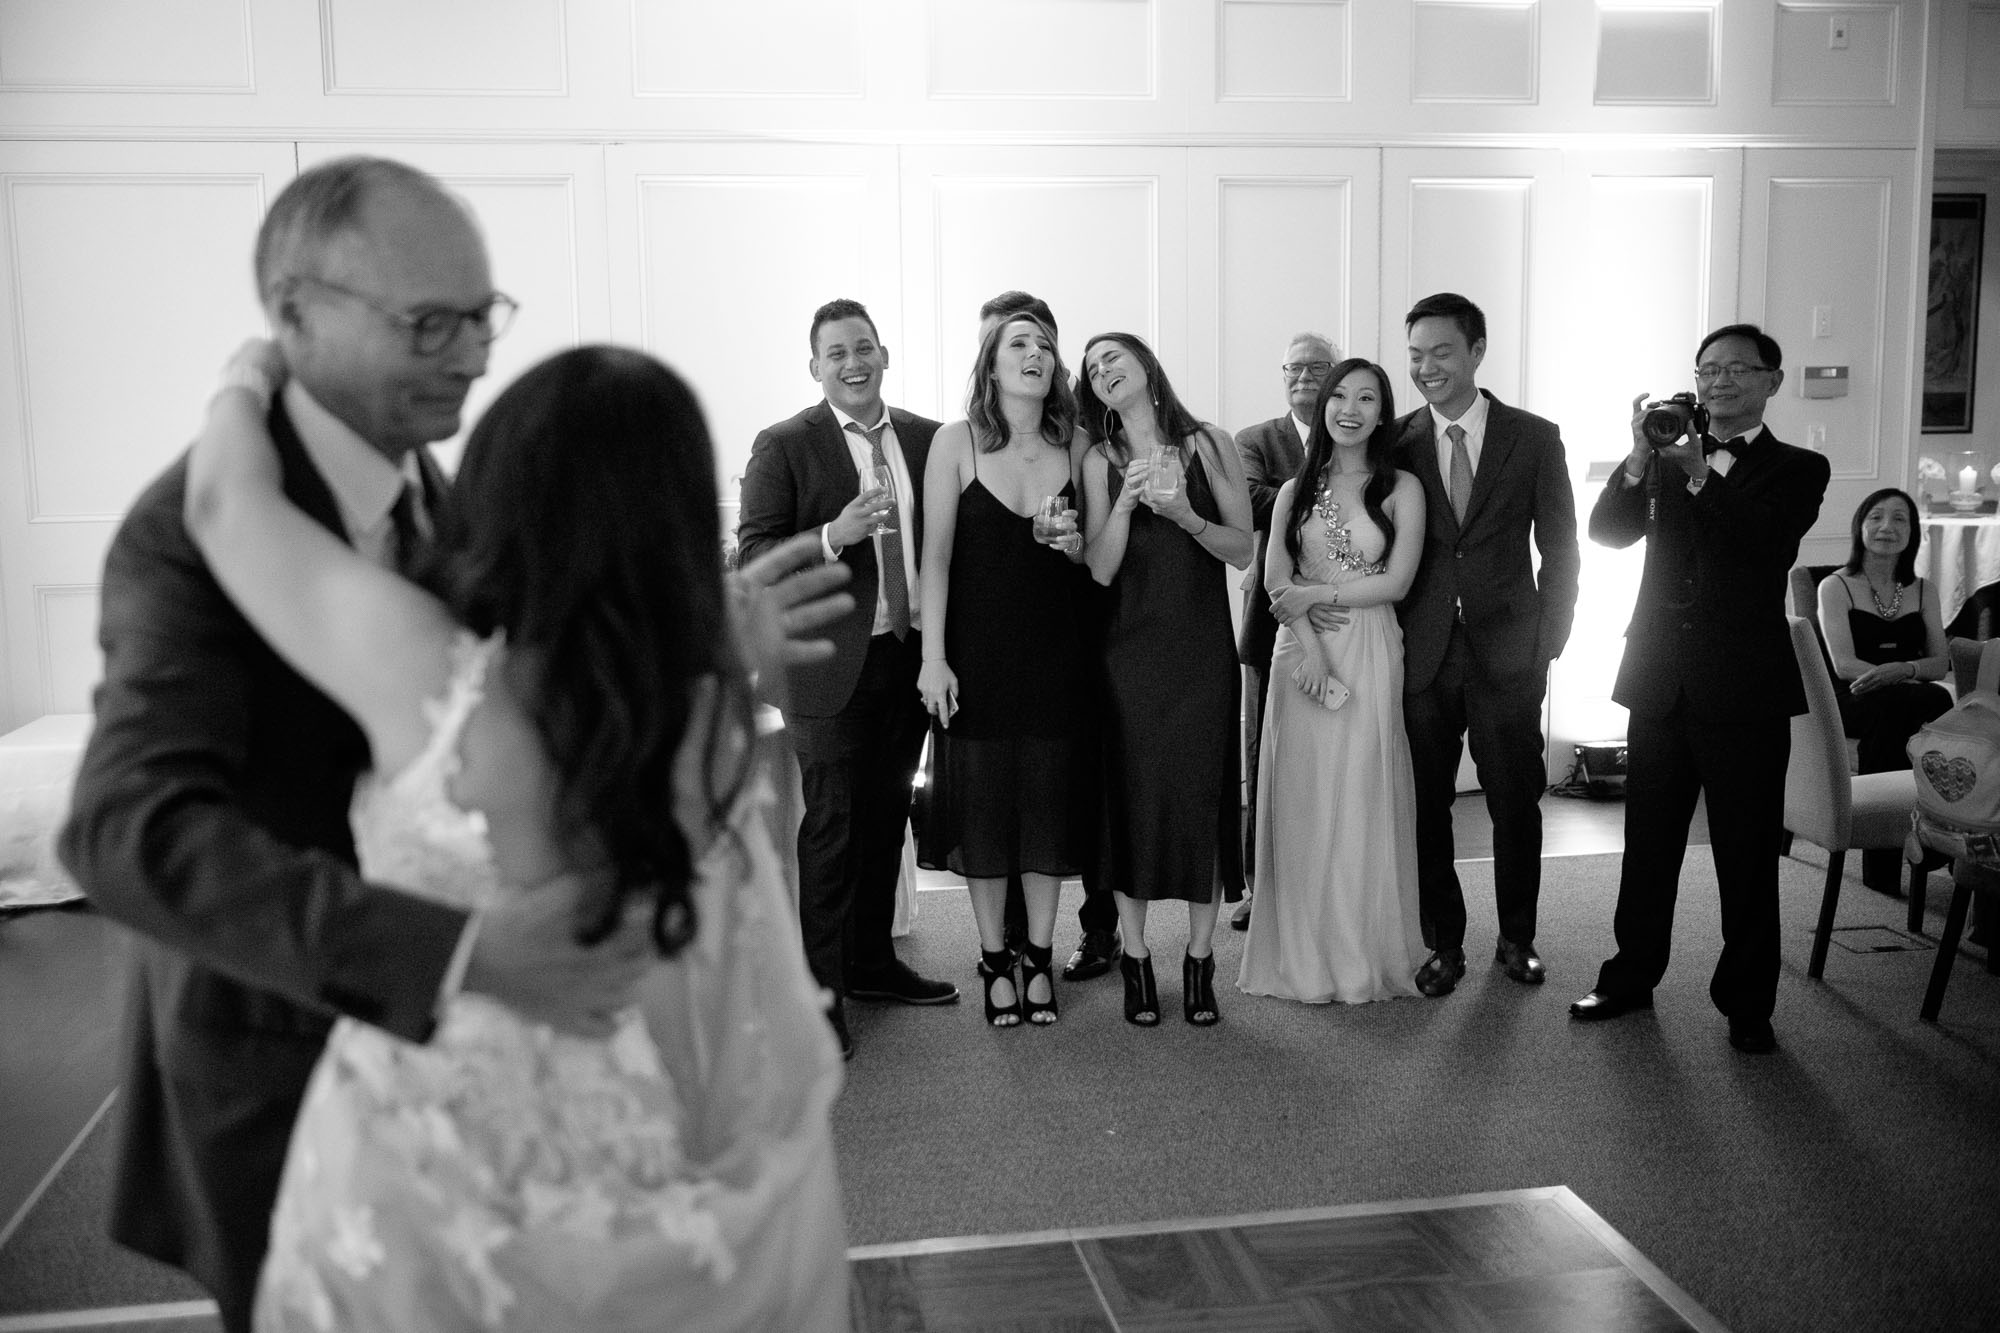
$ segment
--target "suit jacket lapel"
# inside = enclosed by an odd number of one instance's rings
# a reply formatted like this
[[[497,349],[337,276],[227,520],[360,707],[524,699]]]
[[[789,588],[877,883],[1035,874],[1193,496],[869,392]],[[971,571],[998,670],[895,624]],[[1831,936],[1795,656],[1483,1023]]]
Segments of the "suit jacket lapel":
[[[281,464],[282,484],[285,494],[302,510],[343,541],[351,543],[352,539],[341,519],[337,502],[329,486],[312,462],[280,398],[275,398],[267,420]]]
[[[1515,432],[1503,406],[1489,394],[1487,424],[1481,447],[1481,453],[1465,515],[1464,526],[1470,526],[1497,485],[1502,470],[1515,445]]]
[[[1432,413],[1426,405],[1412,413],[1406,420],[1402,448],[1410,470],[1416,475],[1424,487],[1427,510],[1440,515],[1457,526],[1438,466]]]

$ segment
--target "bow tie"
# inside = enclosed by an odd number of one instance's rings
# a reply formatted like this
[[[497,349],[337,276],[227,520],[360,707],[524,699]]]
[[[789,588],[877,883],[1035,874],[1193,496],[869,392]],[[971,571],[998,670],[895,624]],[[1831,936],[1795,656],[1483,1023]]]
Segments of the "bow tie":
[[[1751,450],[1753,437],[1737,436],[1723,442],[1717,442],[1712,436],[1703,435],[1703,450],[1705,458],[1721,450],[1726,450],[1739,459]]]

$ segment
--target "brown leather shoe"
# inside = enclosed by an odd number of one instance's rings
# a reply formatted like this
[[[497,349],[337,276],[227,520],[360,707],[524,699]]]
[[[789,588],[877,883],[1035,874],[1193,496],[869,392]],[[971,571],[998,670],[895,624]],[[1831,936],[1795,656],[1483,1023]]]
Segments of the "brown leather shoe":
[[[1439,997],[1451,993],[1466,971],[1463,948],[1440,948],[1435,950],[1415,974],[1414,981],[1420,992],[1426,996]]]
[[[1543,984],[1546,979],[1546,970],[1532,943],[1517,943],[1501,937],[1497,940],[1495,957],[1503,966],[1506,975],[1518,982],[1534,985]]]

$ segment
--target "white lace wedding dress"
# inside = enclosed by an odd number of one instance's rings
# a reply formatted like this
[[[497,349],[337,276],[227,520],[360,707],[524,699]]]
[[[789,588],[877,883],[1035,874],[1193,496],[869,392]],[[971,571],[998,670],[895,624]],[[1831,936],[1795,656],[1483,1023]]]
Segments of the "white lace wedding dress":
[[[255,1314],[259,1330],[654,1330],[847,1329],[844,1227],[827,1116],[842,1070],[801,955],[781,873],[756,805],[767,796],[760,779],[697,867],[695,941],[653,969],[640,1003],[608,1042],[563,1037],[474,994],[452,1000],[431,1043],[418,1047],[350,1019],[337,1024],[311,1083],[290,1148]],[[455,807],[447,795],[462,732],[499,645],[465,636],[446,698],[431,705],[432,742],[404,772],[360,788],[352,814],[364,874],[474,909],[509,889],[497,883],[482,815]]]

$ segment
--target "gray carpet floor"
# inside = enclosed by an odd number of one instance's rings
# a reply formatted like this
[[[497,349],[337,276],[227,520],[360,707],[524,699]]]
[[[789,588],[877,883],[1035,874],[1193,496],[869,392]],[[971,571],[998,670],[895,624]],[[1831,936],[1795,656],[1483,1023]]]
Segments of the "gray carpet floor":
[[[1242,936],[1219,931],[1220,1027],[1203,1031],[1180,1022],[1178,964],[1186,918],[1171,905],[1156,909],[1152,933],[1167,1021],[1151,1032],[1122,1023],[1117,975],[1060,989],[1062,1021],[1049,1031],[985,1029],[971,972],[975,932],[961,891],[925,892],[905,959],[960,983],[966,999],[949,1008],[854,1007],[859,1053],[834,1114],[852,1244],[1013,1232],[1567,1185],[1722,1321],[1738,1331],[2000,1328],[2000,1137],[2000,981],[1962,958],[1938,1026],[1916,1018],[1933,952],[1833,952],[1824,985],[1803,978],[1822,868],[1785,862],[1785,967],[1776,1019],[1781,1051],[1756,1060],[1733,1053],[1704,991],[1718,946],[1713,869],[1696,848],[1684,874],[1676,961],[1652,1011],[1589,1027],[1565,1018],[1608,946],[1617,857],[1556,858],[1546,862],[1540,945],[1554,980],[1539,990],[1515,985],[1478,954],[1460,991],[1446,998],[1327,1009],[1245,997],[1232,989]],[[0,1253],[0,1313],[184,1299],[194,1294],[182,1278],[100,1240],[107,1144],[100,1128]],[[1842,927],[1899,927],[1903,908],[1848,879]],[[1462,865],[1474,921],[1490,914],[1490,868]],[[1072,887],[1056,934],[1059,957],[1075,942]]]

